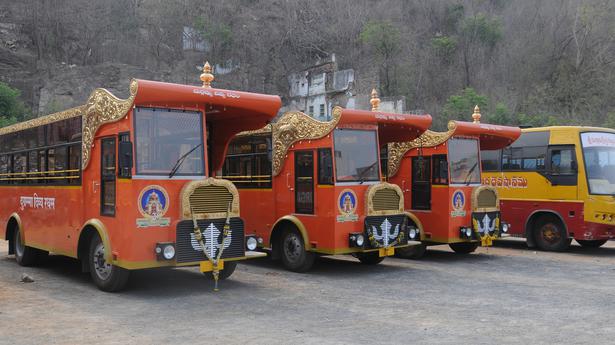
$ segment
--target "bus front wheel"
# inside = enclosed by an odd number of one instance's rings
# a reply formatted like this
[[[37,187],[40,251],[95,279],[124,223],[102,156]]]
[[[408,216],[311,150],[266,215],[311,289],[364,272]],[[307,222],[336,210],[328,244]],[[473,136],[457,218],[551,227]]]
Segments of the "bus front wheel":
[[[230,277],[234,272],[236,268],[237,264],[236,262],[228,261],[229,262],[224,262],[224,269],[220,271],[218,276],[220,280],[224,280]],[[210,279],[213,279],[213,274],[210,270],[210,272],[204,272],[205,276]]]
[[[479,243],[475,242],[461,242],[459,243],[450,243],[449,246],[455,253],[460,254],[469,254],[473,252],[477,249]]]
[[[580,245],[584,247],[595,248],[601,247],[603,245],[608,241],[606,240],[576,240]]]
[[[568,238],[563,225],[560,220],[553,216],[543,216],[537,220],[536,225],[534,228],[534,238],[537,245],[541,250],[550,251],[562,251],[567,250],[572,240]]]
[[[106,261],[105,256],[105,250],[107,250],[97,233],[92,238],[90,243],[88,259],[91,277],[95,284],[100,290],[108,292],[115,292],[123,289],[127,284],[130,273],[130,271],[120,267],[116,266],[111,263]]]
[[[315,260],[315,254],[307,251],[302,237],[299,232],[293,229],[287,229],[280,240],[280,251],[283,264],[288,270],[301,273],[308,271],[312,266]]]
[[[27,246],[25,244],[21,237],[21,232],[18,226],[14,231],[13,244],[13,248],[15,256],[16,261],[19,265],[24,266],[31,266],[35,265],[43,260],[48,254],[48,252]]]

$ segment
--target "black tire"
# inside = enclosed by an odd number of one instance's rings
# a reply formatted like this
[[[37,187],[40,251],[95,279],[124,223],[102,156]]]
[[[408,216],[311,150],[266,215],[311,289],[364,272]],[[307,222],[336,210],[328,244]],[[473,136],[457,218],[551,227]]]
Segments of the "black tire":
[[[25,245],[21,239],[19,226],[17,227],[13,234],[13,249],[15,254],[15,258],[17,263],[22,266],[33,266],[40,263],[42,261],[48,256],[48,252],[33,248]]]
[[[533,234],[535,242],[538,248],[545,251],[563,251],[567,250],[571,242],[571,239],[569,239],[562,223],[556,216],[543,216],[534,223]]]
[[[474,242],[460,242],[458,243],[453,243],[449,244],[449,247],[457,254],[469,254],[475,251],[480,243]]]
[[[359,260],[362,264],[369,265],[376,265],[382,262],[385,258],[386,257],[380,257],[378,251],[374,251],[372,252],[360,253],[356,253],[355,255]]]
[[[606,240],[576,240],[581,246],[591,248],[597,248],[602,246],[603,245],[608,241]]]
[[[220,280],[224,280],[230,277],[234,272],[238,263],[231,261],[228,262],[224,262],[224,270],[220,271],[218,276]],[[204,272],[205,276],[210,279],[213,279],[213,273],[211,272]]]
[[[302,273],[308,271],[312,266],[315,260],[315,254],[307,251],[301,234],[296,229],[289,229],[285,231],[280,240],[280,254],[285,268],[291,271]]]
[[[91,277],[95,284],[100,290],[108,292],[114,292],[122,290],[126,285],[130,275],[130,271],[120,267],[107,263],[104,257],[105,253],[104,245],[98,234],[95,234],[91,239],[87,258],[90,270]]]
[[[395,256],[400,258],[411,259],[416,260],[421,258],[425,255],[427,247],[426,245],[421,243],[422,244],[409,246],[408,247],[398,248],[395,249]]]

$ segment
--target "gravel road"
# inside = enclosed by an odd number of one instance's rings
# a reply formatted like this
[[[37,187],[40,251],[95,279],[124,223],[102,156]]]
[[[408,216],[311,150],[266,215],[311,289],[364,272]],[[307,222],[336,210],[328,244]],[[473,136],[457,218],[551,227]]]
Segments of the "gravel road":
[[[452,253],[446,246],[432,247],[425,258],[419,261],[390,258],[377,266],[365,266],[350,257],[321,258],[311,273],[299,274],[284,271],[279,264],[264,259],[240,265],[230,280],[222,282],[220,292],[212,292],[213,283],[205,279],[196,268],[148,270],[134,273],[126,292],[111,294],[98,291],[86,275],[80,273],[77,261],[53,255],[43,267],[24,268],[17,265],[12,256],[8,256],[6,242],[0,243],[0,344],[178,344],[191,343],[246,344],[417,344],[593,343],[612,343],[615,332],[613,302],[615,298],[615,242],[598,249],[587,249],[574,245],[568,253],[550,253],[528,250],[523,242],[507,240],[492,248],[481,248],[474,254],[463,256]],[[35,281],[31,283],[20,283],[21,273],[28,273]]]

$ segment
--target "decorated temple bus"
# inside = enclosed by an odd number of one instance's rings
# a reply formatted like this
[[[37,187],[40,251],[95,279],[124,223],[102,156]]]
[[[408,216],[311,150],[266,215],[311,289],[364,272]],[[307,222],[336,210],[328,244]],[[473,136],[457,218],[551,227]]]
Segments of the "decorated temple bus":
[[[300,112],[287,112],[276,122],[260,130],[241,134],[232,141],[220,177],[233,181],[237,186],[243,205],[250,205],[242,209],[246,231],[257,234],[260,248],[270,251],[274,259],[280,258],[287,269],[302,272],[309,270],[317,255],[352,254],[365,264],[376,264],[394,253],[395,249],[418,243],[418,229],[410,227],[412,215],[403,211],[404,197],[398,186],[381,181],[379,147],[393,141],[413,140],[431,125],[431,116],[392,114],[375,111],[350,110],[335,107],[330,122],[320,122]]]
[[[512,236],[526,238],[528,246],[553,251],[567,250],[573,238],[584,247],[599,247],[615,236],[615,130],[606,128],[567,126],[522,129],[522,137],[509,147],[499,150],[482,152],[483,184],[497,188],[501,201],[502,215],[511,222],[512,228],[510,232]]]
[[[399,185],[404,195],[405,209],[415,215],[418,220],[415,226],[422,230],[421,235],[422,244],[397,251],[399,256],[411,258],[419,258],[425,253],[427,245],[447,244],[457,253],[465,254],[473,252],[479,245],[488,246],[504,232],[507,232],[509,227],[500,214],[498,195],[494,187],[481,186],[481,167],[479,155],[480,149],[498,149],[509,145],[519,137],[521,129],[514,127],[480,124],[480,108],[476,107],[473,116],[475,122],[450,121],[446,132],[426,131],[423,135],[412,141],[390,143],[383,154],[386,158],[388,182]]]
[[[263,127],[276,115],[281,104],[280,97],[212,88],[210,84],[213,79],[209,64],[204,64],[203,87],[139,80],[131,80],[129,98],[120,99],[103,89],[94,90],[85,105],[0,129],[0,237],[9,241],[9,251],[20,265],[35,265],[51,252],[79,259],[84,271],[89,271],[94,282],[102,291],[122,290],[128,279],[130,270],[167,266],[199,265],[201,270],[216,279],[229,277],[237,261],[250,257],[250,249],[256,249],[256,239],[246,235],[240,213],[239,193],[231,181],[211,178],[213,172],[222,166],[227,145],[236,133]]]

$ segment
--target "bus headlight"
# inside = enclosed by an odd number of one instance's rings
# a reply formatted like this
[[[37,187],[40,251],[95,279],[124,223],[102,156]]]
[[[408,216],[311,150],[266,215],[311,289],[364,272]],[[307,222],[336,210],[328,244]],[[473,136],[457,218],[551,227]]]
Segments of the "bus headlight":
[[[411,227],[410,228],[408,235],[411,240],[413,240],[418,239],[419,232],[417,228]]]
[[[504,233],[508,233],[510,226],[508,223],[503,223],[502,226],[502,232]]]
[[[174,259],[176,253],[174,245],[174,243],[157,243],[155,249],[156,256],[158,260],[170,260]]]
[[[472,228],[468,227],[460,227],[460,237],[462,238],[466,238],[471,239],[472,237]]]
[[[349,247],[359,247],[359,248],[363,247],[365,240],[365,236],[361,233],[350,233],[349,236]]]
[[[253,251],[257,248],[258,242],[258,241],[255,236],[248,236],[246,239],[246,246],[247,250],[252,251]]]

